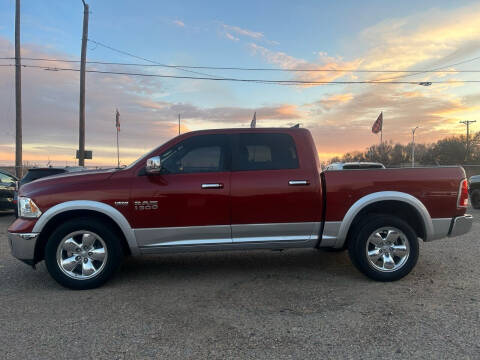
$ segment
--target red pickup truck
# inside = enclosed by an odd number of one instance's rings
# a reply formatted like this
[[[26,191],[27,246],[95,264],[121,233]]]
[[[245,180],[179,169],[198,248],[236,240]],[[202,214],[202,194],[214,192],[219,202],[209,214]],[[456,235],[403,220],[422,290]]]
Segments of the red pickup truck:
[[[14,256],[33,266],[44,258],[49,273],[62,285],[76,289],[92,288],[102,284],[111,277],[125,255],[132,255],[214,250],[312,248],[347,249],[354,265],[372,279],[383,281],[397,280],[409,273],[416,264],[419,253],[419,239],[427,241],[464,234],[472,227],[472,217],[465,214],[468,200],[468,185],[462,167],[321,171],[314,142],[309,131],[305,129],[264,128],[198,131],[180,135],[149,153],[126,168],[60,175],[34,181],[21,187],[19,195],[19,217],[9,228],[9,242]]]

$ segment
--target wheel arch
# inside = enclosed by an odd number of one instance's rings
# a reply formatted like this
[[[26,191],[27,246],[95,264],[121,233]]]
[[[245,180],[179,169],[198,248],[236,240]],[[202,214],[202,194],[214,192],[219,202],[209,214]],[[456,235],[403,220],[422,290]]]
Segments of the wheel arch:
[[[136,240],[133,230],[125,217],[116,209],[109,205],[100,202],[92,201],[80,200],[78,201],[71,201],[58,204],[47,210],[39,219],[33,228],[33,232],[40,233],[35,249],[35,262],[42,260],[44,256],[43,252],[47,241],[50,235],[58,224],[73,217],[88,216],[100,219],[111,225],[113,229],[117,232],[121,240],[122,246],[126,252],[135,255],[139,254],[138,246]]]
[[[367,214],[376,213],[388,214],[396,216],[403,219],[413,227],[419,237],[426,241],[431,238],[434,232],[433,222],[427,209],[419,199],[407,193],[392,191],[386,191],[382,192],[378,192],[367,195],[361,198],[354,203],[347,212],[341,223],[337,239],[336,247],[341,247],[345,246],[352,234],[355,227]]]

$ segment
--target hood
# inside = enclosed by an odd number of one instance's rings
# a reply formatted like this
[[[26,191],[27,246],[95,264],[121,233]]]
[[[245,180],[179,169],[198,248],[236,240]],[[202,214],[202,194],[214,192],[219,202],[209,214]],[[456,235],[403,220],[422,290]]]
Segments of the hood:
[[[21,186],[19,190],[19,196],[25,196],[32,197],[40,194],[60,192],[66,188],[70,188],[72,186],[77,186],[82,187],[93,182],[103,181],[111,177],[116,172],[121,170],[118,169],[107,169],[103,170],[89,170],[59,174],[38,179]]]

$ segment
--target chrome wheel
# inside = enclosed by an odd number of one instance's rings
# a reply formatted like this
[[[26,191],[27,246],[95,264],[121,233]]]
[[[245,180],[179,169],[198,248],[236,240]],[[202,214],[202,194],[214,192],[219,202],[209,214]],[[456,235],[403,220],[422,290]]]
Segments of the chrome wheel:
[[[92,278],[99,274],[104,269],[108,256],[107,248],[103,239],[95,233],[85,230],[81,230],[69,234],[62,239],[57,249],[56,257],[58,266],[64,274],[71,278],[79,280],[84,280]]]
[[[369,265],[376,270],[383,272],[393,272],[398,270],[406,264],[410,254],[410,246],[407,236],[400,230],[398,228],[387,226],[375,230],[369,237],[366,244],[366,253]]]

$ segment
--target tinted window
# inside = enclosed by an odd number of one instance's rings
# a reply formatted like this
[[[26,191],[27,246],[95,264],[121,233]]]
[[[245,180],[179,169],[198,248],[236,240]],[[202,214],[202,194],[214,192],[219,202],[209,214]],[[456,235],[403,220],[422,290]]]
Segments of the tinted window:
[[[233,170],[239,171],[252,170],[266,170],[289,169],[298,168],[298,159],[294,141],[290,135],[284,134],[266,134],[253,133],[249,134],[240,134],[236,135],[235,154],[233,158]]]
[[[212,172],[225,171],[228,166],[227,135],[200,135],[187,139],[173,147],[169,149],[161,155],[162,172],[166,174],[192,173],[205,172]]]
[[[343,168],[344,169],[361,169],[378,168],[383,168],[383,166],[382,165],[372,164],[352,164],[348,165],[344,165]]]
[[[15,179],[12,177],[8,175],[1,173],[0,174],[0,182],[4,184],[10,184],[15,182]]]

